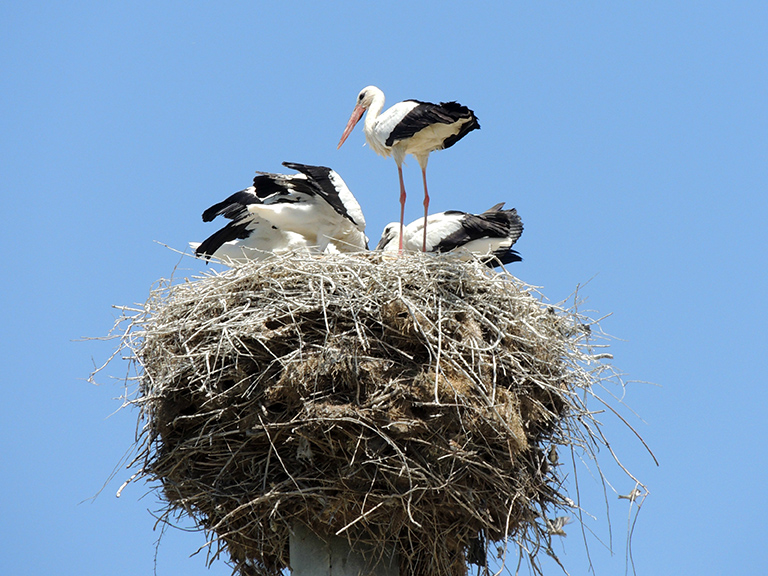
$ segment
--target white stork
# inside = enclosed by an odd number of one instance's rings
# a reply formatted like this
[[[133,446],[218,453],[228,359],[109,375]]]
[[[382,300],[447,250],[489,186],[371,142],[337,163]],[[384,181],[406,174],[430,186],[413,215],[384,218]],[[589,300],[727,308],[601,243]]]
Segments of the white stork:
[[[424,190],[424,218],[427,218],[429,201],[426,177],[426,170],[429,154],[433,151],[450,147],[471,131],[481,128],[472,110],[455,102],[444,102],[439,104],[410,100],[397,103],[382,113],[386,96],[376,86],[368,86],[359,93],[356,105],[336,149],[341,147],[366,110],[368,111],[364,123],[364,132],[368,145],[378,154],[385,157],[392,155],[397,165],[400,185],[400,230],[399,251],[403,249],[403,225],[406,194],[403,179],[402,164],[407,154],[413,155],[421,166]],[[427,226],[424,226],[422,249],[426,252],[427,236]]]
[[[235,193],[225,200],[207,209],[203,214],[203,221],[208,222],[221,215],[232,221],[200,244],[191,243],[197,256],[208,259],[212,256],[226,261],[261,260],[272,254],[303,248],[316,252],[354,252],[368,249],[364,217],[360,206],[340,176],[330,168],[284,162],[284,166],[296,170],[299,174],[288,175],[258,172],[251,187]]]
[[[515,209],[503,210],[504,203],[499,203],[481,214],[473,214],[460,211],[447,211],[431,215],[427,219],[429,229],[426,242],[426,251],[438,253],[451,252],[477,256],[491,267],[523,260],[517,252],[511,249],[523,232],[523,224]],[[424,219],[420,218],[404,228],[403,246],[406,251],[417,251],[422,248],[423,238]],[[398,223],[392,222],[385,227],[376,249],[386,251],[396,251],[395,239],[398,235]]]

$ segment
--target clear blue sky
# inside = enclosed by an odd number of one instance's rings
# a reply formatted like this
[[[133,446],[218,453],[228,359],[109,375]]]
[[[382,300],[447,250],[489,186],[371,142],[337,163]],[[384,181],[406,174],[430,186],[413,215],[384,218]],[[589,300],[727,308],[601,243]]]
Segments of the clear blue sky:
[[[81,337],[105,335],[117,314],[110,306],[144,301],[153,282],[170,274],[180,257],[155,241],[180,249],[216,229],[200,220],[201,210],[249,184],[255,170],[280,171],[282,160],[329,165],[343,176],[367,213],[369,236],[375,241],[385,224],[398,216],[395,164],[364,148],[360,127],[340,151],[335,148],[360,88],[376,83],[393,103],[406,98],[459,101],[475,110],[483,128],[430,160],[429,178],[434,210],[482,211],[501,200],[518,209],[526,226],[518,247],[525,260],[513,272],[557,303],[579,286],[595,316],[612,313],[601,325],[614,337],[615,364],[631,382],[625,400],[643,419],[629,417],[662,463],[658,469],[637,442],[607,417],[607,429],[624,461],[651,488],[633,537],[637,574],[756,574],[765,569],[765,523],[760,498],[766,481],[766,290],[768,187],[768,5],[764,2],[235,2],[27,2],[0,4],[0,136],[3,268],[2,378],[0,473],[0,556],[5,574],[94,574],[229,575],[221,562],[208,570],[201,555],[188,558],[204,541],[202,534],[169,530],[155,553],[155,497],[142,486],[130,486],[119,500],[113,494],[130,473],[121,468],[96,500],[87,500],[101,488],[132,443],[137,413],[119,409],[120,384],[89,385],[84,378],[112,351],[111,343],[74,341]],[[590,552],[598,575],[623,574],[626,506],[610,495],[615,555],[593,542]],[[587,565],[579,530],[555,546],[571,574],[585,574]],[[411,159],[406,168],[408,221],[419,215],[419,166]],[[604,534],[605,515],[599,487],[584,473],[581,491],[594,500],[595,529]],[[186,258],[180,264],[191,274],[205,267]],[[119,377],[126,367],[117,363],[110,372]],[[618,491],[632,489],[616,475]]]

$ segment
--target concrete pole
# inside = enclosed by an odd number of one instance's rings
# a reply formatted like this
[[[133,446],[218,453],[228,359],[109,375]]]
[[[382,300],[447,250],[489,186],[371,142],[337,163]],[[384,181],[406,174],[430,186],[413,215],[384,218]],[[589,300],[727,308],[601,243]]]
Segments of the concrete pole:
[[[397,554],[392,550],[380,558],[372,552],[367,555],[365,552],[351,549],[346,539],[336,536],[332,536],[322,539],[305,526],[296,523],[290,536],[289,551],[292,576],[399,576],[399,560]]]

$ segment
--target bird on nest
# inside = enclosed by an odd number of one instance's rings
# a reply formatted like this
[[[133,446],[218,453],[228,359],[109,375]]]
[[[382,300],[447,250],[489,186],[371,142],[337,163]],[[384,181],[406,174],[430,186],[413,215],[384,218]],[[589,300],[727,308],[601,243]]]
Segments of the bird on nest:
[[[326,167],[284,162],[283,165],[300,173],[290,175],[262,172],[258,172],[251,186],[234,194],[204,211],[202,217],[206,223],[221,215],[231,221],[201,243],[190,243],[198,257],[208,260],[213,257],[227,263],[261,260],[272,255],[302,249],[312,253],[335,252],[354,252],[368,249],[364,217],[361,207],[341,177],[333,170]]]
[[[474,214],[456,210],[452,210],[431,215],[427,219],[426,252],[441,253],[451,252],[462,255],[468,260],[477,257],[491,267],[522,261],[519,253],[512,248],[523,232],[522,222],[515,208],[505,210],[503,201],[480,214]],[[424,219],[420,218],[405,226],[403,234],[403,251],[418,251],[424,248],[423,242]],[[398,250],[398,237],[399,223],[393,222],[385,227],[376,249],[391,252]]]

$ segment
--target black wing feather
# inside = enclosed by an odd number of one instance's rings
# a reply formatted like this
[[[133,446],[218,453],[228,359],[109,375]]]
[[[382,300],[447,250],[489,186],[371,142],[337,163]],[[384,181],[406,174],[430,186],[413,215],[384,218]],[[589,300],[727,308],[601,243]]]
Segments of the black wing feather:
[[[475,240],[486,238],[511,238],[513,245],[522,232],[522,223],[515,209],[492,212],[488,211],[478,215],[466,213],[461,217],[461,225],[459,229],[443,238],[435,247],[435,251],[440,252],[449,251]]]
[[[297,191],[312,195],[317,194],[316,186],[302,179],[291,179],[282,174],[261,173],[253,179],[253,186],[235,193],[225,200],[210,207],[203,214],[203,221],[208,222],[221,215],[229,219],[236,220],[246,215],[248,205],[264,203],[265,199],[270,201],[267,203],[293,202],[297,201],[293,195]]]
[[[295,193],[298,192],[311,195],[315,195],[316,191],[314,186],[306,180],[287,175],[262,172],[254,178],[253,185],[256,195],[260,200],[270,204],[285,202],[285,203],[296,202]]]
[[[516,209],[503,210],[504,203],[500,203],[479,215],[489,221],[493,221],[505,231],[504,236],[511,240],[511,245],[515,244],[522,234],[524,229],[522,221],[516,210]]]
[[[225,243],[237,239],[245,239],[249,237],[252,232],[248,227],[249,222],[239,223],[235,222],[231,222],[213,234],[200,244],[195,251],[196,256],[203,257],[207,260]]]
[[[351,217],[342,201],[338,191],[330,178],[331,169],[323,166],[315,166],[289,162],[283,162],[284,166],[297,171],[307,176],[308,182],[314,183],[314,192],[318,194],[340,215],[348,219],[357,226],[357,222]]]
[[[498,266],[499,263],[503,265],[510,264],[514,262],[520,262],[523,260],[517,251],[510,249],[499,251],[502,253],[494,253],[494,256],[485,261],[485,264],[492,268]]]
[[[509,239],[509,245],[494,252],[492,257],[485,262],[492,267],[498,265],[497,261],[503,264],[522,261],[519,253],[511,249],[523,232],[523,226],[522,221],[515,209],[503,210],[504,203],[500,203],[479,215],[464,213],[461,219],[461,227],[455,232],[442,239],[434,248],[434,252],[448,252],[472,241],[487,238]],[[449,211],[445,214],[455,214],[461,212],[455,211]]]
[[[218,216],[222,215],[229,219],[238,219],[245,213],[247,204],[260,203],[259,197],[255,194],[252,188],[239,191],[233,194],[225,200],[214,205],[203,212],[202,216],[203,222],[209,222]]]
[[[450,147],[471,131],[480,128],[478,121],[472,110],[456,102],[445,102],[437,104],[415,100],[409,100],[420,104],[414,108],[401,120],[390,134],[385,142],[386,146],[392,146],[396,141],[410,138],[423,129],[430,125],[437,124],[452,124],[461,120],[470,120],[462,125],[459,133],[446,139],[443,144],[444,149]]]

